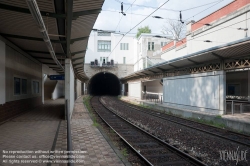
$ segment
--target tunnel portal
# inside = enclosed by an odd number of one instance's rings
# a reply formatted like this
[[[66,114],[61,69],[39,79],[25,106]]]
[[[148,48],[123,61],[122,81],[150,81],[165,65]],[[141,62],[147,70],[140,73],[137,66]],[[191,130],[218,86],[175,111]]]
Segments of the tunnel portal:
[[[120,93],[120,82],[116,75],[112,74],[113,73],[102,72],[93,76],[90,81],[88,88],[90,96],[91,95],[107,95],[118,96]]]

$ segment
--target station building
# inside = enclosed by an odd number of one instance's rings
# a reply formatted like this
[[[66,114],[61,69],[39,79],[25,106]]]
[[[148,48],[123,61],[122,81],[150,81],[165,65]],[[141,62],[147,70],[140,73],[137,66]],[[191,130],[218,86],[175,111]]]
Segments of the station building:
[[[161,52],[153,55],[161,56],[164,62],[140,70],[122,78],[123,83],[128,84],[128,96],[140,99],[143,99],[148,96],[159,98],[162,96],[163,104],[172,108],[203,112],[215,114],[241,113],[250,111],[249,99],[250,93],[250,74],[249,70],[250,64],[250,58],[249,60],[250,50],[249,36],[250,30],[250,1],[238,0],[231,3],[203,18],[198,21],[190,21],[187,25],[187,33],[185,38],[177,42],[173,41],[162,47]]]
[[[122,85],[119,79],[136,71],[153,65],[163,61],[160,56],[153,56],[154,52],[161,51],[161,46],[167,43],[168,39],[153,37],[160,34],[148,34],[142,33],[138,38],[138,40],[134,34],[129,34],[125,36],[109,31],[98,30],[94,30],[90,35],[85,58],[84,70],[89,79],[85,84],[84,93],[88,93],[93,95],[114,94],[112,95],[127,94],[127,86]]]
[[[95,3],[78,1],[43,1],[41,0],[13,1],[4,0],[0,2],[0,18],[1,22],[0,29],[0,117],[0,123],[43,104],[48,101],[52,101],[59,98],[64,98],[68,109],[72,113],[75,99],[82,95],[83,84],[88,78],[84,72],[84,58],[90,33],[103,4],[104,1],[99,1]],[[60,76],[55,79],[51,77],[56,75]]]

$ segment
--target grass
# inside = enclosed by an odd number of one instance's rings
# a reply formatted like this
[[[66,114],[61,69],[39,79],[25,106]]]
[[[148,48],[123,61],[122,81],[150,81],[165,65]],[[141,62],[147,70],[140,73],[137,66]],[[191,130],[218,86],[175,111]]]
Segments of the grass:
[[[216,118],[222,118],[222,116],[221,115],[217,115]]]
[[[92,96],[85,96],[83,99],[83,103],[84,103],[87,109],[92,117],[93,123],[92,125],[95,127],[99,127],[100,126],[98,122],[97,124],[97,121],[93,113],[93,112],[92,108],[90,104],[90,99],[91,101]]]
[[[90,113],[92,110],[92,108],[90,104],[90,99],[93,97],[89,96],[85,96],[83,99],[83,102],[87,108]]]
[[[210,125],[215,127],[222,128],[222,129],[226,128],[226,125],[224,124],[215,122],[211,120],[200,119],[196,118],[188,118],[181,116],[183,115],[178,115],[174,114],[170,111],[159,110],[160,112],[173,116],[179,117],[185,119],[193,120],[194,121],[208,125]],[[153,107],[143,105],[141,104],[136,104],[132,102],[127,102],[129,103],[140,106],[141,107],[156,110],[154,111],[159,111],[152,108]],[[222,118],[221,115],[217,115],[216,118]]]
[[[222,128],[222,129],[226,128],[226,125],[224,124],[215,122],[211,120],[200,119],[194,118],[186,118],[197,122],[204,124],[210,125],[215,127]]]
[[[123,148],[121,151],[123,156],[126,157],[128,156],[128,153],[126,148]]]
[[[95,127],[101,126],[96,122],[96,118],[94,116],[93,120],[93,124],[91,124]]]

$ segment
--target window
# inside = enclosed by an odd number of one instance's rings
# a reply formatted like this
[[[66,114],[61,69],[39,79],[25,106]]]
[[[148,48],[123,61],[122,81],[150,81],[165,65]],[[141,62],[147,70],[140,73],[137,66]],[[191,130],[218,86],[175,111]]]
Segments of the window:
[[[123,64],[126,64],[126,57],[123,57]]]
[[[22,84],[21,82],[22,90],[22,94],[27,94],[27,79],[22,79]]]
[[[111,33],[109,32],[98,32],[98,36],[111,36]]]
[[[21,89],[21,85],[20,78],[14,77],[14,94],[16,95],[20,95]]]
[[[129,44],[127,43],[120,43],[120,50],[129,50]]]
[[[108,62],[108,57],[106,57],[106,62]]]
[[[167,43],[168,42],[161,42],[161,47],[165,46]]]
[[[111,50],[111,41],[98,40],[98,52],[110,52]]]
[[[100,57],[100,63],[102,63],[102,57]]]
[[[39,92],[39,82],[37,81],[33,81],[33,92],[34,94],[38,94]]]
[[[154,42],[148,42],[148,50],[154,50]]]

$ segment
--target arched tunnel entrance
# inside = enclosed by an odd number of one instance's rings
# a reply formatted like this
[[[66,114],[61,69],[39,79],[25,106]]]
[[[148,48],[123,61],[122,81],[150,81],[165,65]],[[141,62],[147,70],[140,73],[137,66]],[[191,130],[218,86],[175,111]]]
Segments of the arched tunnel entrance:
[[[101,73],[98,73],[91,78],[88,86],[88,90],[90,95],[109,95],[118,96],[120,93],[121,85],[120,87],[120,82],[117,76],[111,73],[103,72],[99,72]]]

